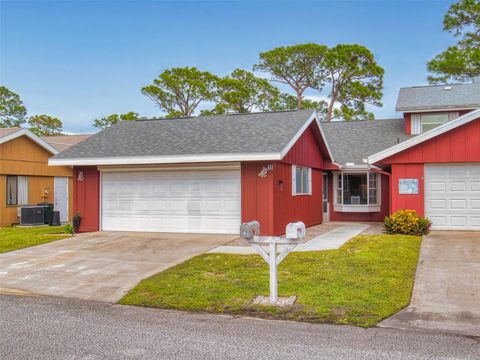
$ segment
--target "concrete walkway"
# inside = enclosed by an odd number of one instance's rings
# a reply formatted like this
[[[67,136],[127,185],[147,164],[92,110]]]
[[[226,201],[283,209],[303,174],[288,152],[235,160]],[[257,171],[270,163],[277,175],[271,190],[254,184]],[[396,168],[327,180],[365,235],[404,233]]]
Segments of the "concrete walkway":
[[[97,232],[79,235],[74,237],[16,251],[0,254],[0,292],[17,293],[19,289],[23,294],[30,293],[112,302],[116,302],[140,281],[145,278],[153,275],[219,245],[235,239],[235,235],[176,234],[156,233]]]
[[[318,236],[303,244],[298,245],[293,251],[300,252],[312,251],[331,250],[338,249],[350,239],[358,235],[369,227],[369,225],[363,224],[349,224],[341,226],[321,235]],[[209,251],[209,253],[220,253],[244,255],[257,254],[255,250],[249,246],[220,246]]]
[[[409,307],[380,323],[380,326],[396,328],[407,330],[418,329],[441,331],[474,336],[480,336],[480,232],[469,232],[445,231],[443,232],[433,232],[423,239],[412,298]]]

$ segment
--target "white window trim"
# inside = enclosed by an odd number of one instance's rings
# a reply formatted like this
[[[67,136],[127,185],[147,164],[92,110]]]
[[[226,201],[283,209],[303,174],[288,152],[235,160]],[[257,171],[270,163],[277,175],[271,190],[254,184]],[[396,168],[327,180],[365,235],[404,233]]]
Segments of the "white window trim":
[[[381,208],[381,175],[375,172],[355,171],[344,171],[340,172],[334,172],[334,189],[333,187],[334,192],[333,196],[334,200],[334,211],[339,212],[379,212]],[[344,182],[343,175],[347,175],[349,174],[367,174],[367,204],[343,204],[343,188]],[[370,177],[372,174],[377,176],[377,185],[376,189],[377,195],[377,204],[370,204],[370,198],[369,194],[370,190]],[[339,188],[338,187],[338,182],[340,176],[341,178],[342,188],[341,195],[342,199],[342,203],[338,202],[337,192]]]
[[[28,205],[29,193],[29,178],[28,176],[20,175],[6,175],[6,188],[5,186],[6,193],[6,197],[5,202],[6,206],[19,206]],[[16,200],[14,204],[9,204],[8,189],[8,177],[16,178],[15,179],[16,185]],[[22,199],[21,196],[20,183],[19,179],[22,179],[25,191],[23,193],[24,197]]]
[[[292,165],[292,196],[312,195],[312,169],[309,167]],[[308,178],[309,190],[308,192],[304,192],[298,193],[296,191],[296,167],[304,169],[308,169]]]

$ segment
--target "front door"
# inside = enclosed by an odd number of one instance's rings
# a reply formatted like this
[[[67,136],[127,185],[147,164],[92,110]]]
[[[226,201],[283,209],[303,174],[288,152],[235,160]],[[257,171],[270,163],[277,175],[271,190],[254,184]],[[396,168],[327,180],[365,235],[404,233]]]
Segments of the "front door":
[[[324,173],[323,178],[323,205],[322,203],[323,209],[323,222],[328,222],[329,220],[329,211],[328,192],[328,175]]]
[[[63,223],[68,221],[68,177],[54,177],[54,210],[59,211],[60,215],[60,221]]]

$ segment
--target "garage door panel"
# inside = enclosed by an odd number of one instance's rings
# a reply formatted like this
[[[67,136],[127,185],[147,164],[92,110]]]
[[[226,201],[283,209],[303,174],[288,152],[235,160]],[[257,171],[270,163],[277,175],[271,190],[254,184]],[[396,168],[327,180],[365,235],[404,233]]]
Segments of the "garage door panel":
[[[473,210],[480,211],[480,199],[472,199],[471,201],[471,205],[470,209]]]
[[[467,182],[465,181],[452,181],[449,183],[450,187],[450,192],[463,192],[467,191]]]
[[[446,188],[446,183],[443,181],[437,181],[433,182],[433,181],[427,185],[427,191],[434,192],[445,192]]]
[[[480,164],[457,164],[431,165],[427,164],[425,167],[425,215],[432,220],[432,229],[457,230],[461,229],[472,230],[478,230],[480,226],[480,198],[477,193],[480,192],[480,181],[478,177],[480,173]]]
[[[447,209],[447,201],[443,199],[431,199],[428,203],[428,208],[432,210],[443,210]]]
[[[168,172],[120,173],[102,173],[102,230],[137,231],[218,233],[237,233],[240,223],[240,171],[186,171]]]
[[[452,210],[467,210],[467,199],[450,199],[450,204],[449,208]]]

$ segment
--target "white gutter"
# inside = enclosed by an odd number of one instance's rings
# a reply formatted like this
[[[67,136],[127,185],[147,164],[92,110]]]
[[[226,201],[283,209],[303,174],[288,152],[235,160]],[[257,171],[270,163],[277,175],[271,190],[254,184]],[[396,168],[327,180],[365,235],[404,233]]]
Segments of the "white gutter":
[[[82,166],[105,165],[123,165],[146,164],[162,164],[185,163],[218,162],[258,161],[281,160],[282,158],[280,153],[261,153],[257,154],[254,153],[250,154],[217,154],[195,155],[156,156],[122,157],[87,158],[75,159],[55,159],[51,158],[47,163],[51,166]]]

